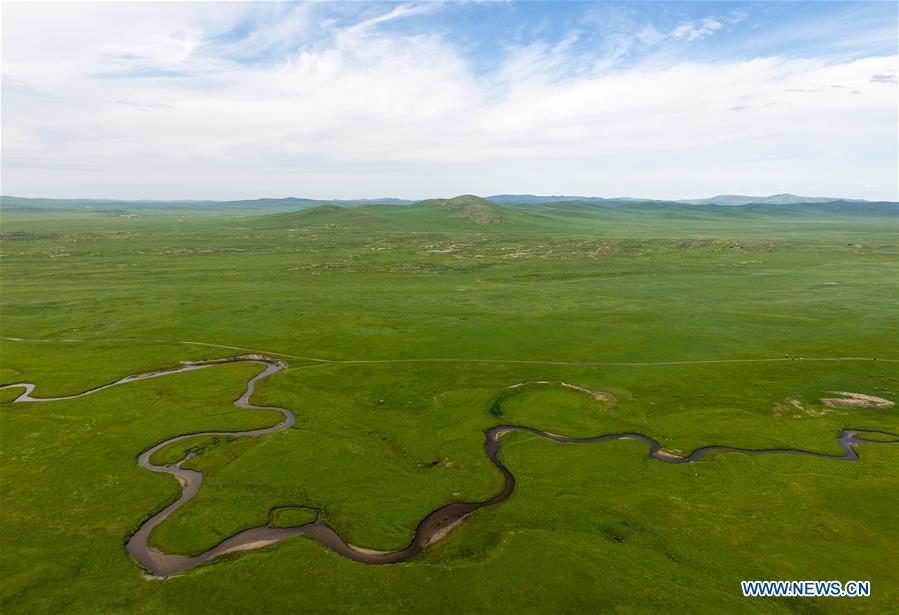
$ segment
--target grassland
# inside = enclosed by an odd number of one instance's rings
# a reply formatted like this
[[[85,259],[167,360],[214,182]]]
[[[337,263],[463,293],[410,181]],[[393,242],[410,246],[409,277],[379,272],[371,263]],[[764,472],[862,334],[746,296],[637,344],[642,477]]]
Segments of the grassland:
[[[835,435],[847,427],[899,433],[897,408],[831,408],[820,401],[834,391],[854,391],[897,401],[897,247],[895,209],[544,206],[497,208],[473,200],[415,206],[325,207],[272,215],[178,211],[145,213],[51,211],[2,213],[0,381],[36,383],[38,396],[71,394],[135,373],[192,360],[261,351],[288,361],[291,367],[261,382],[253,402],[290,408],[298,417],[293,429],[257,439],[202,438],[180,442],[156,454],[164,462],[197,453],[186,465],[207,473],[199,495],[153,532],[153,544],[176,553],[195,554],[244,528],[267,523],[286,526],[312,519],[311,507],[352,543],[372,548],[401,548],[425,513],[448,501],[487,498],[503,483],[482,450],[484,429],[501,422],[524,424],[572,436],[638,430],[679,452],[714,443],[742,447],[795,447],[840,454]],[[221,366],[112,388],[81,399],[0,407],[0,604],[5,612],[255,611],[261,609],[319,612],[455,611],[884,612],[899,600],[899,480],[896,445],[863,445],[860,462],[718,454],[695,464],[674,467],[649,459],[637,441],[570,446],[519,433],[504,437],[502,458],[519,479],[515,495],[501,506],[479,511],[416,561],[378,568],[346,561],[303,537],[218,562],[164,582],[147,582],[121,546],[131,530],[180,492],[172,479],[139,470],[135,455],[167,437],[193,431],[246,429],[275,423],[279,415],[231,406],[256,368],[250,365]],[[871,599],[766,600],[741,598],[738,581],[749,579],[871,579]],[[554,384],[507,389],[514,383],[542,380],[568,382],[611,394],[605,402]]]

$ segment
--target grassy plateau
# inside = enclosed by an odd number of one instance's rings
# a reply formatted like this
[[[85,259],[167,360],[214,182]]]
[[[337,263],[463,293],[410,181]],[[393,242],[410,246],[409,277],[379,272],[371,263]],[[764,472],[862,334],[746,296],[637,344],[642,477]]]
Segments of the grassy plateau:
[[[502,206],[470,196],[409,205],[317,206],[290,213],[177,206],[0,209],[0,384],[35,383],[34,398],[75,394],[138,373],[255,351],[285,361],[289,367],[258,383],[252,403],[289,408],[298,419],[291,429],[257,438],[204,436],[178,441],[155,453],[153,463],[178,463],[206,474],[199,493],[151,533],[150,544],[171,554],[198,555],[241,530],[262,525],[290,527],[321,519],[356,546],[385,550],[405,547],[423,516],[447,502],[485,500],[501,490],[503,478],[484,453],[484,431],[497,424],[525,425],[571,437],[638,431],[677,455],[711,444],[745,448],[794,448],[841,456],[837,436],[845,427],[899,434],[899,246],[895,205],[710,206],[553,204]],[[348,561],[305,537],[222,558],[176,577],[150,581],[122,546],[141,523],[181,494],[175,479],[138,468],[137,454],[179,433],[254,429],[277,423],[281,414],[233,406],[260,365],[226,363],[205,369],[125,384],[82,397],[38,403],[12,403],[22,389],[0,390],[0,608],[5,613],[64,612],[450,612],[883,613],[899,601],[899,444],[861,444],[857,463],[794,455],[712,454],[692,464],[672,465],[649,458],[643,442],[561,443],[519,432],[503,436],[500,457],[518,481],[510,500],[478,511],[414,560],[376,567]],[[740,580],[871,580],[869,598],[743,598]],[[845,396],[846,392],[874,397],[879,405]]]

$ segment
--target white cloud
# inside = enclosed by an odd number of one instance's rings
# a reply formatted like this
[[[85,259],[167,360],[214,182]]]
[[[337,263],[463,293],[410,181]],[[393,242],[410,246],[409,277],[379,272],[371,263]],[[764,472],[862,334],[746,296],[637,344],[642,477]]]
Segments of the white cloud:
[[[726,17],[724,19],[725,22],[730,25],[735,25],[742,22],[748,18],[749,14],[744,11],[738,10],[734,10]]]
[[[20,5],[3,7],[3,193],[24,195],[173,198],[230,198],[288,194],[318,197],[421,196],[504,192],[567,193],[672,197],[725,192],[792,192],[896,199],[895,88],[870,80],[898,62],[896,57],[875,57],[846,62],[766,58],[720,62],[677,61],[614,67],[586,55],[568,38],[555,45],[537,44],[508,50],[499,69],[486,74],[474,70],[454,41],[434,33],[399,33],[381,26],[433,7],[400,7],[353,22],[321,21],[307,5],[281,7],[216,4],[214,12],[197,5],[138,5],[57,7],[52,14]],[[704,20],[682,34],[684,41],[705,36],[689,32],[719,29]],[[247,25],[254,26],[247,38],[224,36]]]
[[[666,36],[664,33],[658,31],[654,26],[650,24],[642,28],[636,35],[639,42],[645,45],[655,45],[663,41]]]
[[[689,21],[681,23],[672,30],[671,36],[677,40],[692,41],[704,38],[713,34],[722,28],[722,23],[713,17],[706,17],[698,22]]]

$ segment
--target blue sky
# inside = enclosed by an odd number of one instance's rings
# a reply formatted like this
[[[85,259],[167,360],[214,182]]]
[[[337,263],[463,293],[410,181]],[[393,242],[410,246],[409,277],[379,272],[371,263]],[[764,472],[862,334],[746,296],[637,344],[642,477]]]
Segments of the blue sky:
[[[4,4],[2,32],[2,192],[34,196],[151,198],[239,198],[292,195],[325,198],[388,196],[419,197],[513,192],[681,198],[722,193],[797,193],[897,200],[897,10],[895,2],[829,2],[689,2],[205,3],[113,4]]]

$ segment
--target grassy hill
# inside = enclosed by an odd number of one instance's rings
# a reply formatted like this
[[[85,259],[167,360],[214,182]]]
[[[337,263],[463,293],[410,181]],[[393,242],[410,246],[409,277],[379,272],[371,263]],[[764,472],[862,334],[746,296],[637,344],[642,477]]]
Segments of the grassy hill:
[[[376,206],[344,207],[332,204],[325,204],[293,212],[263,215],[260,219],[266,224],[309,226],[335,226],[346,227],[357,225],[377,224],[385,221],[379,214],[382,208],[387,208],[387,206]]]
[[[442,212],[449,212],[450,218],[465,220],[481,226],[495,224],[513,224],[524,214],[502,206],[474,195],[463,195],[448,199],[432,199],[419,202],[414,205],[415,208],[431,209]]]
[[[410,206],[396,205],[363,205],[352,207],[341,207],[329,204],[289,213],[264,215],[256,219],[262,227],[274,226],[321,227],[347,228],[377,226],[378,230],[429,232],[472,231],[479,232],[575,230],[574,223],[563,216],[546,215],[542,212],[505,207],[473,195],[464,195],[448,199],[433,199],[418,202]]]
[[[558,234],[629,236],[634,233],[667,236],[730,236],[734,234],[765,236],[787,236],[805,233],[808,220],[815,220],[816,228],[849,231],[854,227],[867,228],[873,219],[894,225],[899,217],[899,204],[891,202],[851,202],[843,201],[791,204],[751,204],[735,207],[717,205],[658,202],[607,203],[572,201],[510,205],[501,205],[474,195],[462,195],[453,198],[423,200],[410,205],[369,204],[347,207],[329,204],[287,213],[264,214],[257,219],[263,228],[273,225],[306,228],[364,229],[374,227],[384,231],[489,233],[493,235]]]

